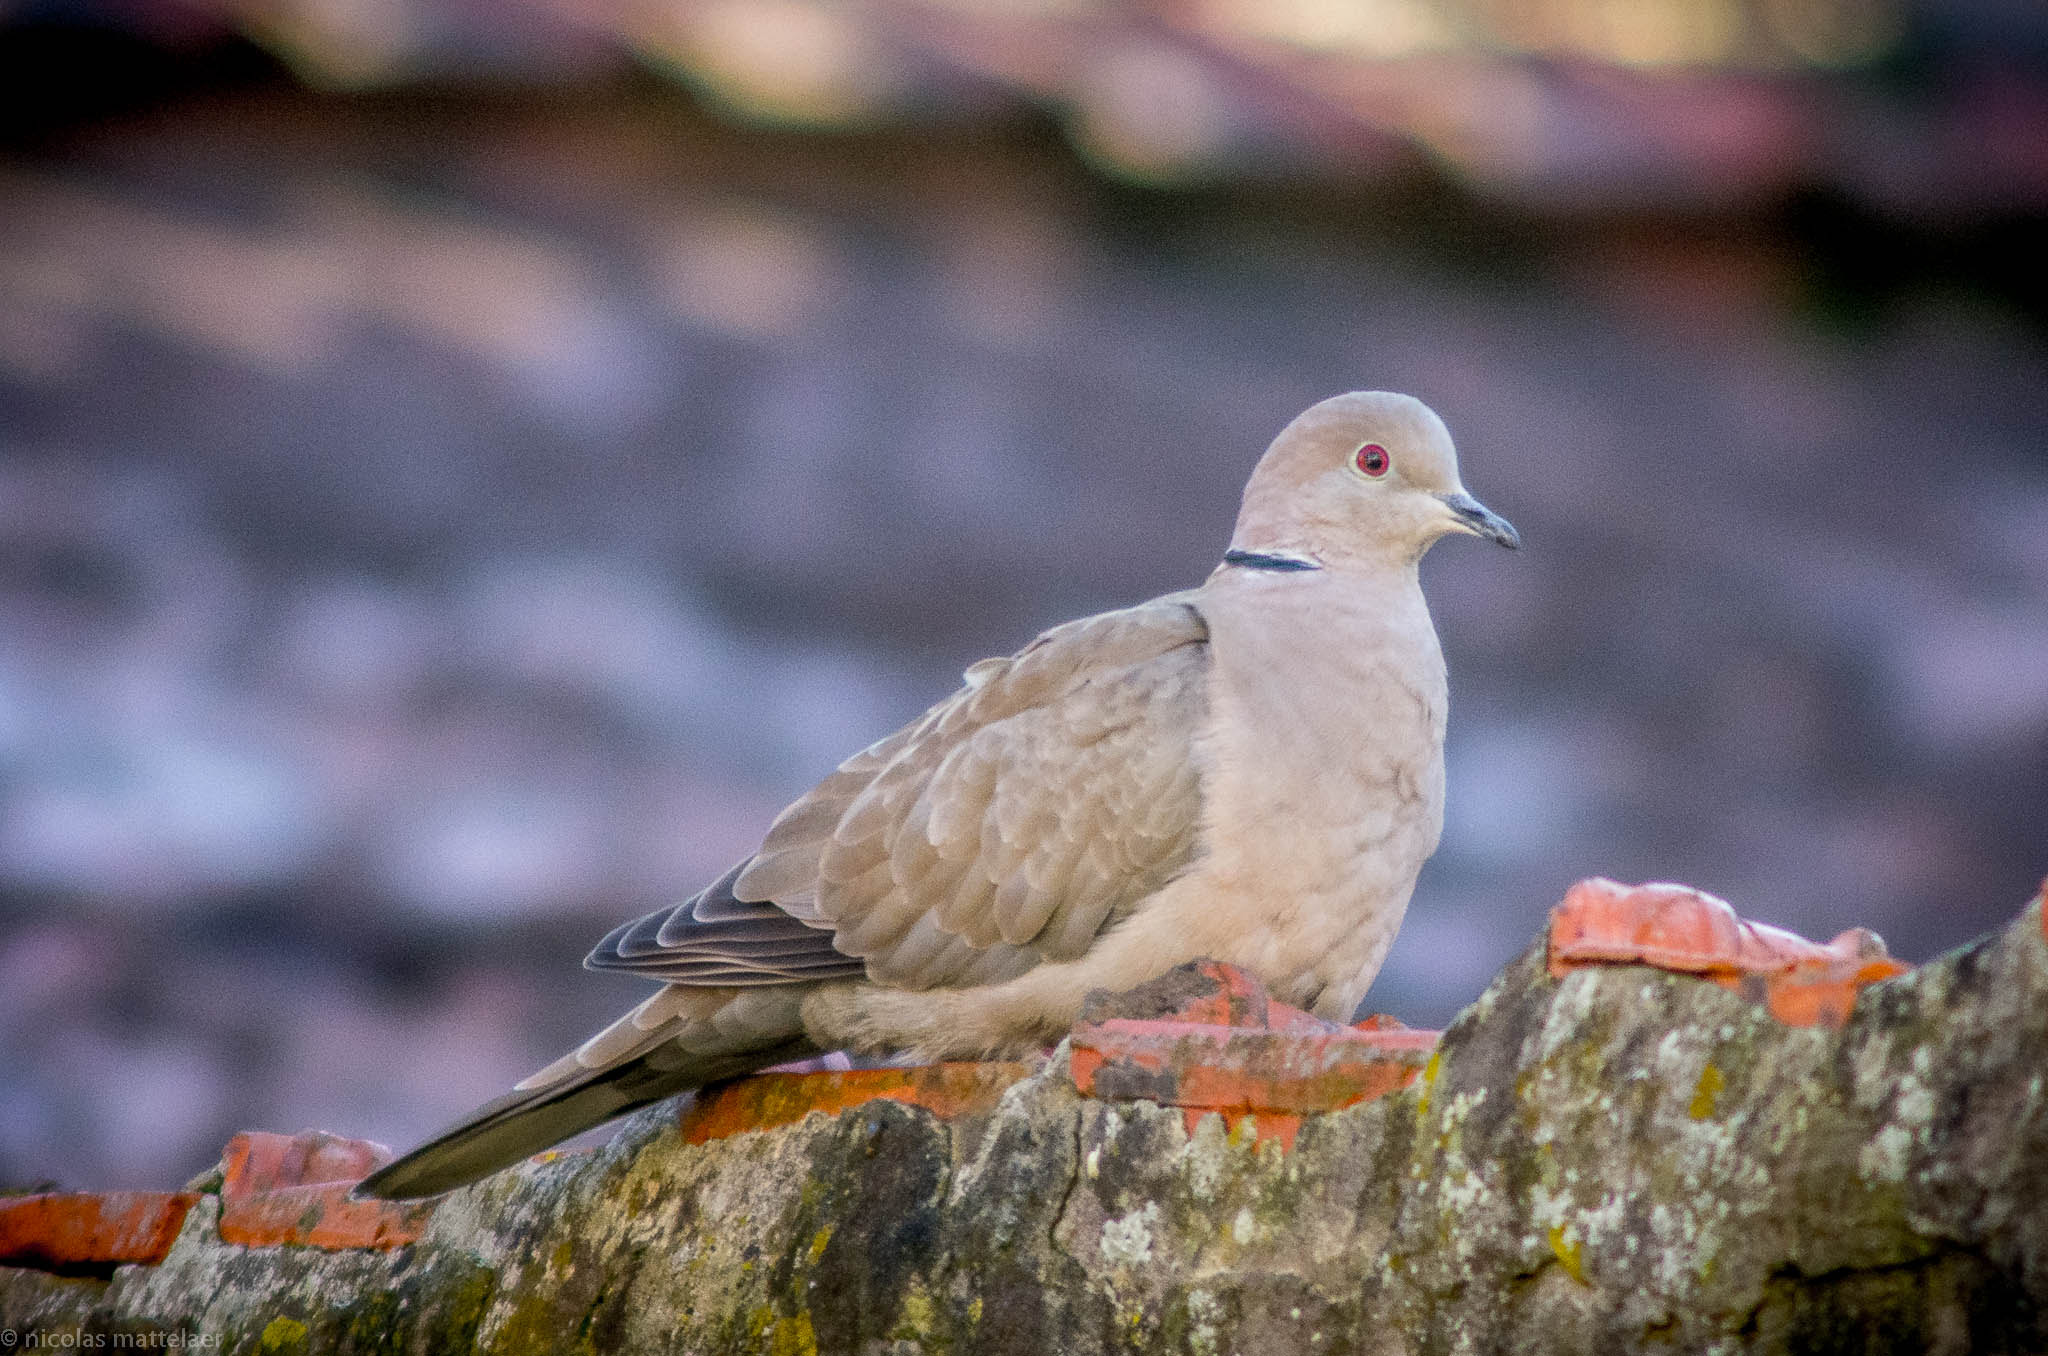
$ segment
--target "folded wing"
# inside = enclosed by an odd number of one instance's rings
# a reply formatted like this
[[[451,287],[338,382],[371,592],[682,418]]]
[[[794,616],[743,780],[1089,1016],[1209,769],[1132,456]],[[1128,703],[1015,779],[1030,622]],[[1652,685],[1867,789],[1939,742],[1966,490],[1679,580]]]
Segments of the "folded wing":
[[[587,963],[689,986],[748,987],[864,977],[898,987],[923,988],[997,982],[1045,961],[1078,957],[1100,931],[1187,866],[1197,850],[1201,786],[1196,736],[1206,711],[1207,631],[1199,612],[1183,594],[1049,630],[1015,656],[983,661],[968,670],[963,688],[900,731],[854,756],[776,819],[759,852],[692,899],[624,926],[604,938]]]

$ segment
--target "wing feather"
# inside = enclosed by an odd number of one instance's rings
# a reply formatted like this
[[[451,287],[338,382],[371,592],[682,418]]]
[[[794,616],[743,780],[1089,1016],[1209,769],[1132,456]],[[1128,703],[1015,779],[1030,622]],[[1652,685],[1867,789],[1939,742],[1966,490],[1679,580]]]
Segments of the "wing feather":
[[[591,953],[589,965],[635,972],[685,987],[758,988],[857,976],[911,988],[998,982],[1045,960],[1079,956],[1097,935],[1187,865],[1197,851],[1201,780],[1195,734],[1205,718],[1207,628],[1192,602],[1182,595],[1056,627],[1016,654],[970,666],[959,691],[902,729],[855,755],[777,817],[756,854],[689,901],[617,928]]]

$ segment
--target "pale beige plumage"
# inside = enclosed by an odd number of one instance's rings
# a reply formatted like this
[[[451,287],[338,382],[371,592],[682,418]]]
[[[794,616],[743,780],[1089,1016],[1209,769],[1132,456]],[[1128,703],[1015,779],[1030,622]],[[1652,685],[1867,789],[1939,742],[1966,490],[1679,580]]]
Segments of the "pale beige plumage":
[[[1015,655],[975,663],[958,691],[903,729],[856,755],[775,820],[757,853],[690,901],[617,929],[591,956],[593,966],[633,970],[668,982],[639,1008],[491,1105],[364,1183],[367,1194],[416,1197],[461,1184],[637,1104],[822,1048],[903,1049],[923,1057],[968,1056],[1056,1039],[1092,988],[1126,988],[1187,959],[1209,954],[1255,971],[1284,999],[1345,1019],[1378,969],[1442,823],[1445,674],[1416,566],[1436,537],[1458,530],[1516,545],[1513,529],[1463,492],[1449,435],[1432,411],[1407,396],[1355,392],[1315,405],[1283,430],[1252,473],[1227,559],[1200,588],[1053,628]],[[1382,448],[1388,465],[1373,473],[1365,446]]]

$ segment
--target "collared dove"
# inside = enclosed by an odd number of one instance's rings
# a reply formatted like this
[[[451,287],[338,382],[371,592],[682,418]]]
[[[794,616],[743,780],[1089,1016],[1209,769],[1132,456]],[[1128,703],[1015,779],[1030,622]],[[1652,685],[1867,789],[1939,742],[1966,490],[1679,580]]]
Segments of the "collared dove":
[[[979,1056],[1057,1040],[1094,988],[1126,989],[1194,957],[1210,956],[1251,970],[1281,999],[1347,1021],[1381,965],[1442,825],[1447,675],[1417,574],[1423,552],[1451,531],[1518,546],[1516,530],[1463,490],[1449,433],[1431,409],[1404,394],[1341,394],[1312,407],[1282,430],[1253,471],[1224,560],[1200,587],[1052,628],[1014,655],[973,664],[959,689],[904,728],[855,755],[776,818],[757,852],[687,901],[620,927],[597,945],[586,964],[665,981],[642,1005],[471,1117],[369,1177],[361,1194],[406,1199],[448,1191],[641,1104],[823,1050],[903,1051],[925,1059]]]

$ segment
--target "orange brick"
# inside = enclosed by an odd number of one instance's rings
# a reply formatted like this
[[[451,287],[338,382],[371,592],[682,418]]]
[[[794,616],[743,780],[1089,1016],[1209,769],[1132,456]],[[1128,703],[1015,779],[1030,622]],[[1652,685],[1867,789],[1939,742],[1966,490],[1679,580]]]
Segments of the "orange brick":
[[[1173,1019],[1185,1022],[1231,1026],[1262,1027],[1268,1024],[1272,1000],[1258,979],[1240,968],[1211,960],[1203,960],[1197,967],[1203,976],[1215,982],[1215,993],[1185,1003],[1171,1015]]]
[[[1335,1025],[1271,997],[1258,977],[1233,965],[1205,958],[1178,968],[1124,993],[1091,992],[1078,1024],[1115,1020],[1161,1020],[1193,1025],[1260,1029],[1327,1030]]]
[[[1339,1024],[1323,1020],[1308,1012],[1275,999],[1269,1001],[1266,1019],[1263,1025],[1269,1030],[1310,1033],[1347,1029]]]
[[[1762,1001],[1775,1018],[1787,1025],[1841,1027],[1846,1021],[1863,986],[1907,972],[1908,966],[1887,956],[1864,961],[1804,962],[1782,973],[1761,977]]]
[[[992,1109],[1003,1091],[1030,1072],[1025,1064],[1009,1062],[951,1062],[924,1066],[800,1074],[784,1073],[758,1075],[700,1093],[682,1112],[681,1130],[688,1143],[701,1144],[742,1132],[765,1130],[797,1122],[812,1111],[834,1114],[879,1098],[920,1106],[946,1119]]]
[[[394,1156],[381,1144],[310,1130],[292,1136],[255,1130],[234,1135],[223,1153],[220,1234],[224,1242],[245,1246],[301,1245],[332,1249],[398,1247],[418,1239],[433,1209],[432,1203],[403,1203],[350,1199],[350,1187]]]
[[[276,1132],[244,1131],[231,1138],[222,1156],[224,1198],[259,1191],[318,1183],[358,1181],[394,1158],[390,1149],[376,1142],[342,1137],[313,1129],[289,1136]]]
[[[1073,1035],[1072,1076],[1082,1095],[1107,1099],[1146,1100],[1203,1111],[1298,1114],[1333,1110],[1381,1096],[1411,1083],[1438,1037],[1435,1032],[1325,1027],[1320,1032],[1267,1031],[1166,1021],[1111,1020],[1078,1028]]]
[[[132,1263],[154,1265],[165,1257],[198,1193],[186,1192],[110,1192],[106,1193],[50,1193],[0,1199],[0,1264],[56,1270],[94,1269]]]
[[[297,1245],[329,1249],[389,1249],[409,1244],[419,1239],[434,1208],[433,1202],[396,1202],[350,1199],[351,1180],[282,1187],[223,1197],[219,1233],[225,1243],[251,1247]]]
[[[1394,1019],[1377,1015],[1351,1027],[1340,1026],[1268,997],[1256,979],[1232,966],[1210,961],[1198,967],[1215,985],[1215,993],[1182,1004],[1165,1017],[1102,1017],[1074,1028],[1069,1070],[1081,1094],[1106,1099],[1148,1100],[1182,1108],[1190,1134],[1205,1114],[1220,1113],[1234,1129],[1249,1117],[1257,1135],[1291,1147],[1306,1114],[1337,1109],[1395,1091],[1413,1081],[1440,1033],[1410,1030]]]
[[[1636,963],[1701,976],[1762,1003],[1787,1025],[1842,1025],[1863,986],[1904,973],[1910,967],[1886,955],[1881,940],[1863,928],[1848,929],[1823,946],[1779,928],[1742,920],[1726,902],[1690,887],[1661,883],[1630,887],[1600,877],[1577,882],[1551,914],[1548,967],[1553,978],[1593,965]]]

